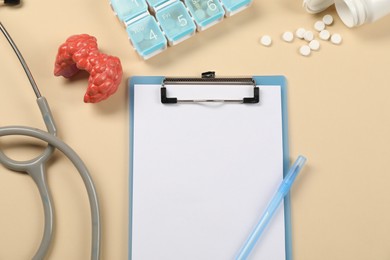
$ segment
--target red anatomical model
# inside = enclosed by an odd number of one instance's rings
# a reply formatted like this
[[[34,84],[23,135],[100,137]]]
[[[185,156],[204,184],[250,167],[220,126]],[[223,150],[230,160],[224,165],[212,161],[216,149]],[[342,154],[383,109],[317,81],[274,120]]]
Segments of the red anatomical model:
[[[56,59],[54,72],[55,76],[61,76],[69,78],[76,74],[80,70],[84,70],[90,73],[87,90],[84,98],[84,102],[89,103],[96,103],[108,98],[111,95],[116,92],[121,81],[123,72],[120,61],[117,57],[112,56],[99,52],[96,38],[85,34],[75,35],[70,37],[59,47]]]

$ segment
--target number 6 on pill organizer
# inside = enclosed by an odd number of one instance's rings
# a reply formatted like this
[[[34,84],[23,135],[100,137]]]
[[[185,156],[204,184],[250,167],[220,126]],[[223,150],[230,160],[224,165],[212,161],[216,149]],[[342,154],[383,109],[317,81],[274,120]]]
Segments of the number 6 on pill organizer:
[[[253,0],[155,0],[111,0],[110,5],[120,21],[124,24],[131,43],[137,52],[143,59],[147,59],[163,51],[169,46],[175,45],[187,39],[196,33],[204,30],[228,17],[237,13],[250,6]]]

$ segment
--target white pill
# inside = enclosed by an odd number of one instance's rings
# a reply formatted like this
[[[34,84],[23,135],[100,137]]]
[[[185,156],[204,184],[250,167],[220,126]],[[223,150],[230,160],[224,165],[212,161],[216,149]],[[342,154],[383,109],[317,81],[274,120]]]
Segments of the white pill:
[[[313,40],[314,39],[314,35],[312,31],[306,31],[304,34],[304,39],[309,42]]]
[[[315,22],[314,26],[315,30],[319,31],[319,32],[325,29],[325,23],[322,21],[318,21],[316,22]]]
[[[270,46],[272,44],[272,40],[270,36],[269,35],[265,35],[261,37],[260,42],[262,45],[266,46]]]
[[[330,32],[327,30],[322,30],[319,34],[320,39],[325,40],[325,41],[329,40],[330,36]]]
[[[309,44],[310,49],[313,50],[319,50],[320,46],[320,44],[318,40],[312,40]]]
[[[311,52],[311,50],[309,46],[308,45],[304,45],[300,47],[299,51],[301,55],[305,56],[309,56]]]
[[[292,32],[288,31],[287,31],[283,33],[282,38],[284,41],[288,42],[292,42],[294,38],[294,36]]]
[[[333,44],[337,44],[337,45],[341,44],[342,40],[342,39],[341,35],[336,33],[337,34],[333,34],[331,37],[331,41]]]
[[[322,20],[323,20],[324,24],[327,25],[331,25],[333,22],[333,18],[332,16],[328,14],[329,15],[325,15]]]
[[[203,20],[206,16],[206,15],[205,11],[201,9],[197,9],[195,12],[195,15],[196,19]]]
[[[295,33],[296,37],[301,38],[299,39],[303,39],[304,37],[304,35],[306,31],[304,28],[298,28]]]

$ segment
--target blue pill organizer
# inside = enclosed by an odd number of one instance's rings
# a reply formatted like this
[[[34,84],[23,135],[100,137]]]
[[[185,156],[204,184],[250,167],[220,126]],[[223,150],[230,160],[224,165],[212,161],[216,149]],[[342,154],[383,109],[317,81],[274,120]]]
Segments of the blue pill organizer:
[[[129,39],[139,56],[146,60],[165,50],[168,46],[173,46],[193,36],[196,32],[200,32],[214,25],[222,20],[235,14],[250,6],[253,0],[154,0],[111,0],[110,3],[113,10],[118,18],[125,26]]]

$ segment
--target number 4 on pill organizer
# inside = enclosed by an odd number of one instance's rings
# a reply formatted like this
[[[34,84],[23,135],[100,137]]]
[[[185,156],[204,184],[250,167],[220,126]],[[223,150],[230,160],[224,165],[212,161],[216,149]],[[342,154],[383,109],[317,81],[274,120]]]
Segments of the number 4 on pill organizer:
[[[175,45],[187,39],[196,33],[204,30],[228,17],[237,13],[250,6],[253,0],[185,0],[181,1],[177,0],[111,0],[111,6],[120,21],[124,24],[131,43],[137,52],[143,59],[147,59],[163,51],[169,46]]]

